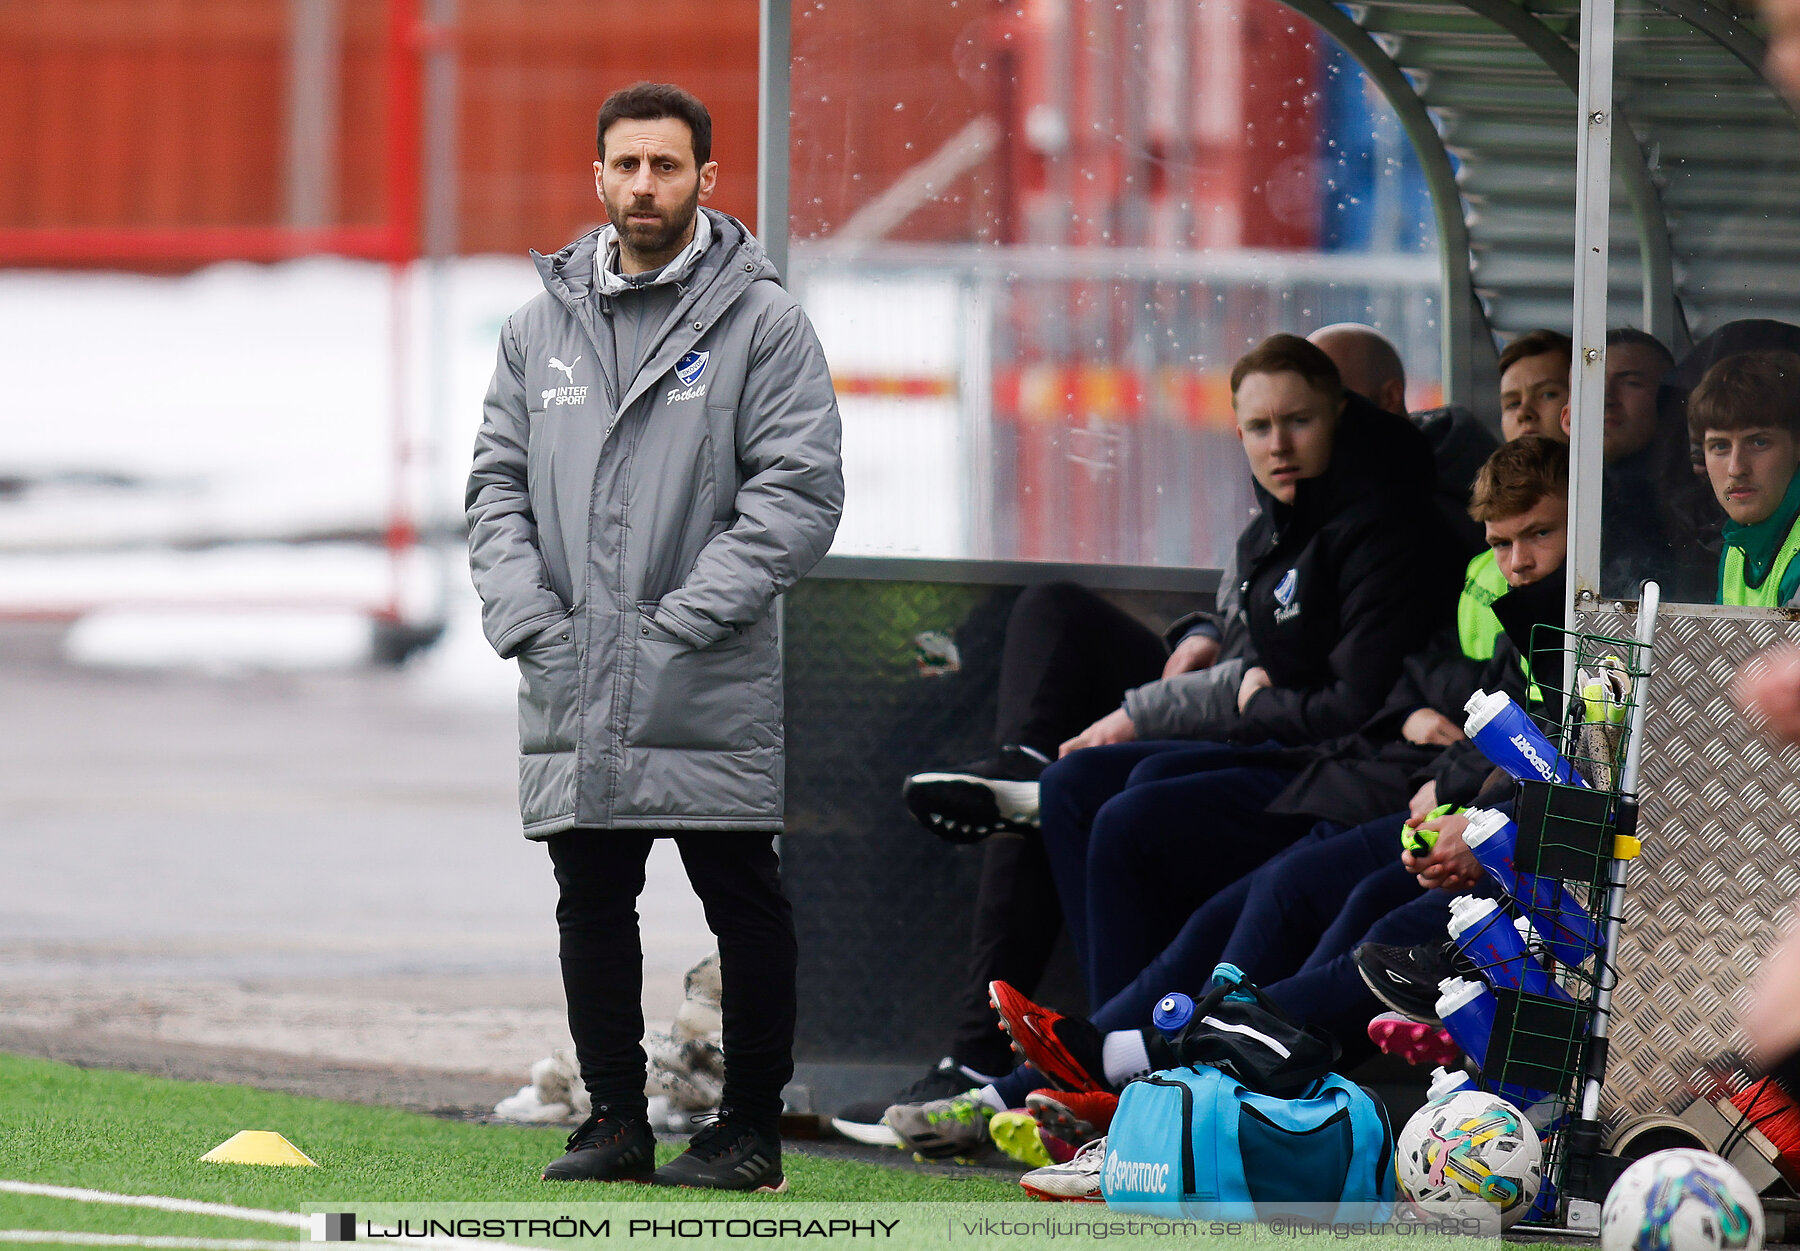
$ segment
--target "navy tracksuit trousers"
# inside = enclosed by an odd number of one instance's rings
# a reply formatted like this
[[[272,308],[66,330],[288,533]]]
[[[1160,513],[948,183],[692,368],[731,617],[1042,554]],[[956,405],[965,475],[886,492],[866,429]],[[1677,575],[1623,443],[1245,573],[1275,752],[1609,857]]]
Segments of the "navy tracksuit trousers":
[[[1094,1011],[1091,1021],[1102,1032],[1147,1027],[1154,1002],[1172,990],[1199,994],[1219,962],[1235,963],[1295,1021],[1327,1028],[1344,1046],[1347,1066],[1368,1049],[1364,1026],[1382,1008],[1355,971],[1349,953],[1364,941],[1406,946],[1444,938],[1450,894],[1422,889],[1399,862],[1399,832],[1406,814],[1395,814],[1348,829],[1325,821],[1258,868],[1218,890],[1192,912],[1173,939],[1131,981]],[[1025,1094],[1046,1083],[1033,1071],[1022,1067],[997,1086],[1009,1106],[1021,1105]]]
[[[1315,822],[1309,817],[1268,815],[1263,809],[1292,780],[1292,770],[1240,764],[1241,749],[1216,743],[1142,742],[1084,749],[1059,760],[1043,773],[1041,794],[1042,837],[1061,904],[1086,979],[1090,1004],[1103,1004],[1128,985],[1177,936],[1198,906],[1306,833]]]

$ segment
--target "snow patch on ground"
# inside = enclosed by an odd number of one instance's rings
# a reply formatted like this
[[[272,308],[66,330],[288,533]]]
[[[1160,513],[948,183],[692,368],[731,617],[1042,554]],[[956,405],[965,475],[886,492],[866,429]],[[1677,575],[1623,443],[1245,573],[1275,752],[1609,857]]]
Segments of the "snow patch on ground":
[[[318,256],[269,266],[228,262],[180,277],[0,270],[0,359],[9,382],[0,412],[0,552],[379,532],[397,514],[429,526],[457,527],[471,451],[504,320],[543,288],[527,258],[477,257],[394,270],[379,264]],[[836,551],[962,555],[955,405],[854,400],[844,405],[851,475],[859,482]],[[833,347],[834,369],[940,373],[949,367],[960,320],[945,313],[945,283],[848,284],[819,282],[820,333]]]
[[[192,668],[216,675],[248,670],[300,670],[352,668],[369,663],[373,653],[373,624],[366,614],[341,611],[302,612],[265,609],[210,611],[103,609],[81,617],[65,637],[65,655],[75,663],[103,667],[179,669]]]

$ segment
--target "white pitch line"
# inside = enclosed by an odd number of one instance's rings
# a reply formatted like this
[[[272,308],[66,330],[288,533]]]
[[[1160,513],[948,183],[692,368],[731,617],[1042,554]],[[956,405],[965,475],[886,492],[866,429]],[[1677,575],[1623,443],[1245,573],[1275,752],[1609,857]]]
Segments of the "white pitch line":
[[[0,1192],[112,1205],[141,1207],[186,1214],[203,1215],[310,1230],[313,1222],[309,1214],[236,1207],[231,1205],[152,1195],[131,1195],[0,1179]],[[188,1240],[160,1241],[154,1239],[122,1242],[116,1245],[133,1245],[202,1248],[241,1248],[245,1251],[259,1251],[267,1246],[292,1251],[293,1242],[272,1242],[216,1240]],[[402,1239],[408,1243],[425,1246],[505,1248],[517,1248],[520,1244],[439,1237]],[[70,1239],[130,1238],[124,1235],[70,1234],[52,1239],[35,1231],[0,1231],[0,1242],[29,1241],[9,1235],[24,1233],[38,1235],[37,1241],[66,1241]],[[107,1242],[92,1245],[115,1245]]]
[[[205,1239],[164,1236],[111,1235],[68,1231],[0,1230],[0,1243],[26,1243],[110,1247],[168,1248],[177,1251],[295,1251],[296,1241],[255,1240],[251,1239]]]
[[[180,1213],[221,1217],[310,1230],[310,1216],[298,1213],[244,1208],[223,1204],[151,1195],[134,1195],[6,1180],[0,1180],[0,1191],[83,1202],[140,1207]]]

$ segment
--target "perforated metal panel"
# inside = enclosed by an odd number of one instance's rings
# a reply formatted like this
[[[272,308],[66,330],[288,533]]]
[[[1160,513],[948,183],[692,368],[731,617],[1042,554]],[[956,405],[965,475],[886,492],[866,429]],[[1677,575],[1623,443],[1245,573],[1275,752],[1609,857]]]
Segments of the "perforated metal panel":
[[[1060,575],[1089,584],[1157,630],[1182,612],[1211,605],[1210,589],[1146,591],[1104,588],[1130,580],[1153,581],[1157,571],[1007,563],[916,562],[915,577],[866,576],[913,569],[903,562],[856,562],[833,557],[787,595],[784,613],[788,762],[787,832],[783,841],[783,884],[794,905],[800,950],[797,1057],[816,1064],[843,1061],[925,1064],[942,1056],[958,1019],[969,960],[969,936],[981,860],[980,847],[953,847],[924,831],[899,800],[902,781],[912,771],[978,758],[992,751],[1000,654],[1008,615],[1022,585]],[[1046,999],[1068,1008],[1081,1002],[1073,959],[1065,955],[1047,976]],[[946,668],[941,643],[918,642],[926,634],[954,642],[959,668]]]
[[[1690,1083],[1709,1058],[1744,1045],[1736,1025],[1754,970],[1781,933],[1800,882],[1800,748],[1780,748],[1753,731],[1731,704],[1729,687],[1737,666],[1774,641],[1800,637],[1800,627],[1770,620],[1663,614],[1659,624],[1645,743],[1641,830],[1645,847],[1628,880],[1605,1108],[1609,1117],[1679,1109],[1691,1101]],[[1617,636],[1635,630],[1633,617],[1608,611],[1582,615],[1579,629]]]

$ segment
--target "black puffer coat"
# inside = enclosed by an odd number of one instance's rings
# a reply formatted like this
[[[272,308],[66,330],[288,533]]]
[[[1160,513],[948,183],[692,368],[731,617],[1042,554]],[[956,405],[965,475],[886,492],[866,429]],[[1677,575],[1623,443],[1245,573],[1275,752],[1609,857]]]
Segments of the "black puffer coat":
[[[1274,684],[1249,700],[1231,736],[1238,742],[1276,741],[1295,746],[1317,743],[1356,731],[1380,709],[1400,674],[1403,661],[1451,619],[1463,569],[1446,528],[1435,518],[1433,458],[1427,440],[1412,423],[1350,394],[1339,424],[1327,472],[1297,483],[1294,504],[1284,505],[1257,486],[1261,512],[1239,538],[1237,558],[1248,639],[1246,662],[1266,668]]]
[[[1435,781],[1439,802],[1469,806],[1494,770],[1473,742],[1465,739],[1445,747],[1412,744],[1401,737],[1401,728],[1412,711],[1429,706],[1461,726],[1466,702],[1475,690],[1503,691],[1525,706],[1529,694],[1520,652],[1535,645],[1555,649],[1557,640],[1534,629],[1539,624],[1561,624],[1565,583],[1560,571],[1538,583],[1507,592],[1493,605],[1505,628],[1491,660],[1477,662],[1462,655],[1453,638],[1441,639],[1438,646],[1405,662],[1401,676],[1382,709],[1355,734],[1313,747],[1270,756],[1269,762],[1302,769],[1297,777],[1269,806],[1270,813],[1309,815],[1351,826],[1404,810],[1425,781]],[[1560,668],[1561,653],[1551,649],[1533,657],[1536,672],[1552,672]],[[1555,706],[1541,710],[1555,717]]]

